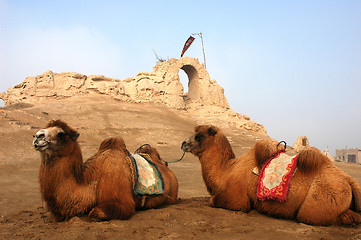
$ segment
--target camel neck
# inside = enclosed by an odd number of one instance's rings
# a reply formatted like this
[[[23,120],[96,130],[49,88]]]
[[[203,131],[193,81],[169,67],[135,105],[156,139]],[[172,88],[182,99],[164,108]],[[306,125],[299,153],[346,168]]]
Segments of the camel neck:
[[[83,162],[82,153],[78,144],[74,144],[76,145],[70,149],[66,154],[62,154],[52,153],[54,154],[46,153],[43,154],[43,164],[42,162],[43,168],[48,168],[48,174],[73,178],[79,183],[83,182],[84,180],[83,172],[84,168]]]
[[[225,174],[228,170],[234,160],[229,158],[229,154],[224,154],[224,152],[219,152],[209,151],[207,152],[203,152],[199,158],[201,163],[203,179],[205,183],[210,194],[213,195],[213,193],[218,192],[222,189],[225,184],[225,177],[224,179]]]

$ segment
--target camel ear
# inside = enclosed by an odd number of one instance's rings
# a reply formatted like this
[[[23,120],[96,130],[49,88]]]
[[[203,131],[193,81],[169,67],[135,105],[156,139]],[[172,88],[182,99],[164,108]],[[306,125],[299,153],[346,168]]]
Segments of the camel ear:
[[[211,127],[208,129],[208,134],[211,136],[215,136],[213,135],[217,134],[217,129],[213,128],[215,127]]]
[[[78,138],[80,134],[78,132],[74,131],[72,131],[70,135],[70,138],[74,141],[76,141]]]
[[[194,132],[198,132],[199,130],[199,129],[203,126],[199,125],[194,128]]]

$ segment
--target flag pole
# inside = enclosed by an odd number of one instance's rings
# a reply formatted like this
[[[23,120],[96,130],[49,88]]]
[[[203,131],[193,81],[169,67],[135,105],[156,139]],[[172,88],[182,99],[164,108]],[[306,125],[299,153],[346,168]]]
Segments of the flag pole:
[[[204,59],[204,66],[206,69],[206,60],[204,46],[202,34],[202,32],[198,33],[194,33],[190,35],[194,35],[192,36],[196,35],[200,36],[202,44],[202,48]]]

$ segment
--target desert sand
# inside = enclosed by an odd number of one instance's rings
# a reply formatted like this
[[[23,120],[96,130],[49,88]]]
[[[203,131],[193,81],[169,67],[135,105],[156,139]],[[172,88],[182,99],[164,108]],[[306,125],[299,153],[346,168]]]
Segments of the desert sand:
[[[348,227],[338,226],[312,226],[289,220],[272,218],[253,211],[245,213],[213,208],[208,204],[209,197],[202,180],[199,160],[190,154],[186,154],[183,161],[169,165],[179,180],[179,198],[177,204],[138,212],[129,220],[114,220],[103,222],[91,222],[86,216],[73,218],[66,222],[55,222],[41,200],[38,179],[40,160],[39,153],[34,150],[32,144],[33,135],[52,119],[61,119],[80,132],[79,142],[82,148],[84,159],[88,158],[95,153],[100,143],[104,138],[112,136],[122,136],[129,150],[134,152],[141,144],[148,143],[158,149],[163,159],[173,161],[182,155],[180,148],[182,141],[192,134],[196,121],[186,112],[174,111],[162,105],[142,103],[130,103],[118,101],[112,98],[101,95],[97,96],[75,97],[59,100],[50,100],[35,104],[15,104],[0,109],[0,239],[161,239],[361,239],[361,226]],[[229,138],[235,153],[238,156],[248,150],[260,136],[253,132],[230,127],[223,130]],[[342,163],[335,163],[361,184],[361,166]]]

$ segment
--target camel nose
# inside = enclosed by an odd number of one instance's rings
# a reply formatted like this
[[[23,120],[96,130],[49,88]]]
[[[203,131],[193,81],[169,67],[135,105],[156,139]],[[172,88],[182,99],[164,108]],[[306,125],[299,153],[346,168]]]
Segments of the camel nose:
[[[45,146],[49,143],[48,139],[47,139],[49,134],[47,130],[46,129],[42,129],[38,131],[34,137],[33,144],[35,150],[39,150],[41,148]]]
[[[35,149],[38,149],[39,148],[38,139],[38,138],[34,136],[33,145]]]
[[[181,148],[184,152],[186,149],[186,143],[187,145],[186,141],[184,141],[181,146]]]

